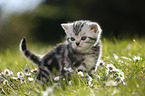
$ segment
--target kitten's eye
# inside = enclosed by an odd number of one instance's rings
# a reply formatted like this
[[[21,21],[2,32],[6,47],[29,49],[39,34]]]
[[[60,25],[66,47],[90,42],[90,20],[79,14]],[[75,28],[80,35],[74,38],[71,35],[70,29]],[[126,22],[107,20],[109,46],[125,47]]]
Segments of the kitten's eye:
[[[69,38],[72,40],[70,41],[75,41],[75,38],[73,37]]]
[[[81,40],[86,40],[86,38],[88,37],[85,36],[81,37]]]

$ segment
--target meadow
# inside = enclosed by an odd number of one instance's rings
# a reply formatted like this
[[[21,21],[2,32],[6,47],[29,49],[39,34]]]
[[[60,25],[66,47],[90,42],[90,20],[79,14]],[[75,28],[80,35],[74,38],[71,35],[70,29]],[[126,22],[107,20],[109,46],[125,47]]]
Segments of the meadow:
[[[36,65],[33,64],[22,55],[19,50],[19,46],[17,46],[7,49],[0,51],[0,95],[19,96],[143,96],[145,93],[145,59],[144,61],[145,55],[144,56],[145,52],[144,46],[145,47],[144,39],[139,38],[135,39],[128,39],[118,40],[114,38],[115,39],[109,40],[104,38],[103,40],[102,38],[103,49],[103,53],[101,59],[97,65],[96,77],[94,78],[85,79],[85,75],[81,72],[77,72],[73,73],[72,79],[69,81],[59,77],[59,76],[52,78],[52,82],[47,85],[45,85],[45,90],[41,84],[41,83],[36,82],[36,81],[35,74],[36,76],[38,70]],[[39,54],[43,54],[47,52],[48,50],[52,49],[55,44],[52,45],[39,43],[34,43],[30,42],[32,43],[28,43],[28,48]]]

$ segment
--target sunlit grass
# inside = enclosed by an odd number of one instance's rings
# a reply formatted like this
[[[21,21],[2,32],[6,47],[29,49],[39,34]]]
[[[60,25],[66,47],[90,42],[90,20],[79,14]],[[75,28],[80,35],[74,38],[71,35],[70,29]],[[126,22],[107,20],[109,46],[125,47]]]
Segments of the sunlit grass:
[[[144,62],[145,54],[144,56],[145,48],[144,50],[145,44],[143,39],[129,40],[109,40],[103,39],[103,54],[100,63],[97,68],[96,77],[92,79],[88,79],[84,77],[86,75],[79,72],[73,73],[72,79],[71,80],[67,80],[63,78],[55,77],[55,79],[53,78],[52,82],[44,87],[39,84],[41,83],[36,82],[35,74],[37,74],[33,71],[36,70],[37,66],[32,64],[29,60],[25,59],[21,53],[19,51],[19,47],[13,48],[13,50],[11,49],[7,49],[0,53],[0,78],[1,76],[0,83],[0,95],[20,95],[24,95],[35,96],[45,94],[52,96],[52,95],[57,96],[105,96],[109,96],[113,95],[116,96],[121,96],[123,95],[128,96],[133,95],[142,96],[145,94],[144,89],[145,91],[145,60]],[[28,47],[35,52],[39,54],[43,54],[45,53],[53,47],[45,44],[28,44]]]

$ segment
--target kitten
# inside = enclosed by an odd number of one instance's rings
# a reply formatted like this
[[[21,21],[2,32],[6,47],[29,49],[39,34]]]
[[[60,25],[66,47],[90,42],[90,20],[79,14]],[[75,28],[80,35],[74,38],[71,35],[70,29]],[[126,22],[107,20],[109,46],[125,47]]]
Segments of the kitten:
[[[92,75],[95,71],[96,64],[99,60],[101,56],[102,52],[102,47],[100,37],[102,31],[98,23],[84,20],[80,20],[70,23],[60,24],[65,31],[66,35],[66,41],[63,43],[59,44],[49,52],[43,56],[38,55],[30,51],[26,46],[26,38],[24,38],[21,40],[20,47],[21,52],[29,59],[39,67],[39,72],[37,76],[37,80],[40,80],[45,83],[48,82],[52,75],[53,69],[55,69],[55,71],[54,73],[58,74],[62,77],[67,77],[65,76],[76,70],[86,72],[87,74]],[[69,69],[74,70],[72,71],[69,70]],[[69,73],[68,70],[71,71]]]

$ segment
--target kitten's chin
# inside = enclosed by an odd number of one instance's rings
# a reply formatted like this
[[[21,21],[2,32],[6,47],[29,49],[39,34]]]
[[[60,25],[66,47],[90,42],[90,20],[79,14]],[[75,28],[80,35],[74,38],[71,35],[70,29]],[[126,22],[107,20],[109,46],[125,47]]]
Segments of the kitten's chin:
[[[81,47],[77,46],[79,47],[75,47],[74,49],[80,52],[83,52],[89,50],[89,48]]]
[[[80,47],[76,47],[75,49],[79,51],[80,51],[84,50]]]

